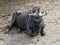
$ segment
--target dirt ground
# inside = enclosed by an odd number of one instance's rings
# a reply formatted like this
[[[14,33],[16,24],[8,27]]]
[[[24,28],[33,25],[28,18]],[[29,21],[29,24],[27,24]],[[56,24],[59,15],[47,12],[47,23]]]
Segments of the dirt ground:
[[[3,1],[5,0],[0,0],[0,45],[60,45],[60,0],[13,0],[11,1],[12,0],[7,0]],[[5,28],[6,26],[10,24],[11,20],[11,19],[12,16],[7,14],[10,14],[15,11],[23,9],[28,9],[35,6],[36,5],[38,6],[42,9],[40,10],[45,10],[47,12],[47,16],[45,16],[43,17],[45,25],[46,25],[44,29],[44,30],[46,34],[44,37],[40,36],[40,35],[36,37],[32,38],[25,34],[26,33],[19,34],[17,33],[17,29],[15,28],[13,28],[11,32],[8,34],[4,34]]]

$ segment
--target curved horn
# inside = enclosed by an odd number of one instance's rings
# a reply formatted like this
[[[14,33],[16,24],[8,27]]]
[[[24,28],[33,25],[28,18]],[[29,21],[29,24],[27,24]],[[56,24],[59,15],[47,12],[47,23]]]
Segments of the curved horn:
[[[45,11],[40,11],[39,16],[46,16],[47,14],[47,12]]]

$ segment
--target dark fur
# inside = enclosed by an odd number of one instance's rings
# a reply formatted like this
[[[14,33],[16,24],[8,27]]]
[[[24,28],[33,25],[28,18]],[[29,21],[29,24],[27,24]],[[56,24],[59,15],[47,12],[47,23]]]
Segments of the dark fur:
[[[34,7],[32,11],[28,11],[26,12],[27,11],[23,12],[18,13],[18,12],[13,13],[12,20],[11,24],[8,29],[5,33],[8,33],[12,28],[12,27],[16,25],[20,30],[21,31],[23,31],[31,36],[38,35],[40,33],[43,37],[44,33],[43,31],[44,27],[44,23],[42,18],[43,17],[38,15],[39,11],[39,8]],[[32,12],[33,13],[37,13],[37,16],[32,15],[28,15]]]

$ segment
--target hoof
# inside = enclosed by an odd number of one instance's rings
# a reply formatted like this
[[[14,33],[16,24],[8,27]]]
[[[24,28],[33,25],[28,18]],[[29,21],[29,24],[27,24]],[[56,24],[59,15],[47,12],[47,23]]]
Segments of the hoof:
[[[33,35],[28,35],[31,37],[36,37]]]
[[[45,33],[41,33],[41,36],[45,36]]]
[[[8,28],[4,33],[4,34],[8,34],[9,32]]]

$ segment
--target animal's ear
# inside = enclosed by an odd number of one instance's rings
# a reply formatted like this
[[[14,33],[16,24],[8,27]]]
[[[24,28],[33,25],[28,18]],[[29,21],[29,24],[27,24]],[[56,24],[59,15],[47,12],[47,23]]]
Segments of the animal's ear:
[[[46,16],[47,14],[47,12],[45,11],[40,11],[39,16]]]

